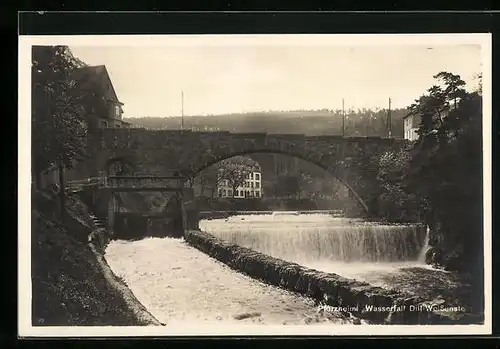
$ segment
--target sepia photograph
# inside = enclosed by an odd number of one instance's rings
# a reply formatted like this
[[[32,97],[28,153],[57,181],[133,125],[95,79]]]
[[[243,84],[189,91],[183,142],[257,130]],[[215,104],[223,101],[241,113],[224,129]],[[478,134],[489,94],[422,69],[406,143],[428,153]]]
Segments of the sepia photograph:
[[[83,336],[386,335],[491,334],[491,38],[490,34],[330,35],[167,35],[19,36],[19,336]]]

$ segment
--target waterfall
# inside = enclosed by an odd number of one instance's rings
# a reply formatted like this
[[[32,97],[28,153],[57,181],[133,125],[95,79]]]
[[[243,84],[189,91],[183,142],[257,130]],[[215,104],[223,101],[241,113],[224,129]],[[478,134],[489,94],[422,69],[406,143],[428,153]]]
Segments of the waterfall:
[[[234,216],[227,220],[213,220],[200,222],[201,229],[229,242],[253,249],[278,258],[301,263],[320,261],[353,262],[387,262],[416,261],[420,260],[423,250],[428,242],[428,233],[421,226],[413,225],[393,225],[364,222],[358,219],[347,219],[318,214],[306,215],[283,215],[262,215]]]
[[[426,232],[424,242],[424,244],[419,255],[418,260],[420,263],[425,264],[426,264],[426,254],[430,246],[429,247],[430,229],[428,225],[426,227]]]

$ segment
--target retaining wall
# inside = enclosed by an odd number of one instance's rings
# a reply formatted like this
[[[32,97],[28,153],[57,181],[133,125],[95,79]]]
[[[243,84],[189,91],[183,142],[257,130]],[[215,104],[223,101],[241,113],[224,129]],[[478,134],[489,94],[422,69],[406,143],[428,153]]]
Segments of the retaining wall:
[[[234,269],[254,278],[265,282],[315,299],[324,304],[335,307],[349,307],[349,312],[356,316],[370,321],[376,324],[446,324],[471,323],[470,319],[456,314],[443,315],[421,307],[433,305],[428,301],[402,293],[373,286],[369,284],[345,278],[335,274],[322,272],[307,268],[298,264],[289,262],[268,256],[250,249],[229,243],[204,232],[191,230],[185,232],[185,240],[194,247]]]
[[[87,243],[88,247],[95,257],[101,273],[110,287],[121,296],[127,306],[133,313],[138,323],[142,326],[160,326],[164,324],[157,320],[134,295],[125,283],[113,273],[105,258],[105,250],[111,239],[109,232],[103,228],[97,228],[90,217],[87,206],[77,197],[70,197],[68,201],[72,201],[71,210],[68,210],[67,223],[70,218],[73,221],[77,220],[82,226],[89,230],[87,237]]]

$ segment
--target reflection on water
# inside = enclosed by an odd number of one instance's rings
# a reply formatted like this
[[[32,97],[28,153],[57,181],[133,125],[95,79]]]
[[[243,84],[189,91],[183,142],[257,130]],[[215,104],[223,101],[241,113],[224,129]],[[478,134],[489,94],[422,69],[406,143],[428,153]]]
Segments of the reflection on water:
[[[427,234],[423,227],[414,225],[391,225],[337,217],[325,214],[292,214],[246,215],[233,216],[226,219],[206,220],[200,221],[200,229],[232,243],[247,247],[269,255],[323,271],[336,273],[347,277],[359,279],[373,279],[376,274],[392,273],[403,267],[425,266],[421,260],[422,252],[426,245]]]

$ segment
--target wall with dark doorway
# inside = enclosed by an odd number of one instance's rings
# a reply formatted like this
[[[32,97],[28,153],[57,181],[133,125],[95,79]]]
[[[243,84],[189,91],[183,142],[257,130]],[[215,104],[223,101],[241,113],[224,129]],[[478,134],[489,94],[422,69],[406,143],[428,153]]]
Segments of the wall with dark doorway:
[[[116,239],[133,240],[144,238],[148,233],[148,217],[144,215],[136,213],[128,213],[118,212],[115,213],[114,232],[114,236]]]

